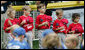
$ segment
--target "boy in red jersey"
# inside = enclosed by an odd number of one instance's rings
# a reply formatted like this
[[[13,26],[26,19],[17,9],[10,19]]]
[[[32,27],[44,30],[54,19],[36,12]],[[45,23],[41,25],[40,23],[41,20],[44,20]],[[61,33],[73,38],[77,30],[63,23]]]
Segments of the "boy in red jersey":
[[[79,34],[81,37],[82,35],[82,34],[84,31],[82,26],[79,22],[78,24],[80,18],[80,14],[76,13],[75,12],[72,16],[72,19],[73,23],[69,25],[68,32],[68,33]]]
[[[69,25],[68,29],[68,33],[73,34],[74,34],[78,35],[79,39],[79,42],[81,42],[82,38],[82,33],[84,33],[83,27],[82,26],[79,22],[80,16],[81,15],[77,13],[73,13],[72,18],[73,23]],[[80,44],[79,43],[79,45],[80,45]]]
[[[29,42],[31,49],[32,47],[32,39],[34,35],[33,32],[33,18],[29,16],[31,9],[29,6],[24,6],[22,9],[24,13],[23,15],[19,17],[19,23],[21,27],[23,27],[26,31],[26,35],[28,43]]]
[[[44,14],[46,10],[45,5],[43,4],[41,4],[37,6],[38,11],[40,11],[40,15],[37,16],[36,21],[36,26],[35,24],[36,28],[37,30],[38,28],[37,34],[38,32],[38,36],[40,40],[39,41],[40,43],[42,36],[42,32],[47,29],[50,29],[52,18],[52,17],[45,14]],[[41,42],[39,45],[41,46]]]
[[[15,18],[15,12],[16,12],[13,8],[9,8],[7,11],[8,18],[5,20],[4,26],[3,30],[4,28],[5,33],[7,33],[7,39],[8,41],[14,38],[11,36],[12,35],[10,31],[12,28],[13,30],[12,26],[18,23],[15,21],[19,21]]]
[[[62,17],[63,15],[63,10],[62,9],[58,9],[57,11],[56,9],[56,13],[57,19],[54,21],[53,26],[53,30],[60,36],[58,37],[64,38],[65,36],[66,33],[67,35],[67,28],[68,20]]]

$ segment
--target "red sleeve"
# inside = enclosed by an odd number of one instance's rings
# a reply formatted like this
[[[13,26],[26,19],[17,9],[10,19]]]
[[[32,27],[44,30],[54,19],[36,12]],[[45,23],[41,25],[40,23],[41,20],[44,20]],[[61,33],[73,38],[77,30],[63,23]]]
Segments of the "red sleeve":
[[[52,23],[52,17],[50,15],[50,26]]]
[[[36,24],[35,25],[38,30],[39,20],[40,22],[39,18],[41,17],[37,16],[36,20]]]
[[[15,22],[19,25],[19,19],[15,18]]]
[[[53,24],[53,30],[56,30],[57,29],[56,24],[56,19]]]
[[[71,32],[72,27],[72,24],[70,24],[68,28],[68,32],[67,30],[68,34],[70,30]]]
[[[68,20],[66,18],[65,20],[66,25],[65,23],[66,30],[67,28]]]
[[[7,29],[5,28],[9,27],[8,24],[8,19],[6,19],[4,25],[3,29],[5,32],[9,32],[5,30]]]
[[[68,24],[68,20],[66,18],[66,24]]]
[[[19,17],[19,26],[22,21],[21,17]]]
[[[81,33],[85,32],[84,31],[83,28],[81,24],[79,24],[81,27]]]
[[[49,18],[49,25],[48,23],[49,29],[52,23],[52,17],[51,16],[47,17]]]
[[[81,29],[79,36],[82,36],[82,34],[84,31],[82,26],[79,22],[80,27],[81,25],[80,31]]]
[[[66,26],[68,24],[68,20],[67,19],[63,19],[62,22],[65,23]]]
[[[29,23],[32,24],[33,24],[33,18],[31,16],[29,19]]]
[[[50,20],[52,23],[52,17],[50,15]]]

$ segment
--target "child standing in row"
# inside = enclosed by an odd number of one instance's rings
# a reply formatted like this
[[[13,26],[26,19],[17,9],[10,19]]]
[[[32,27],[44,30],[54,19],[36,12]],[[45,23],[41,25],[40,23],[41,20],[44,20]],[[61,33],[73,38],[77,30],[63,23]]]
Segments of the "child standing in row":
[[[37,8],[40,13],[41,14],[37,16],[36,21],[36,29],[38,29],[38,30],[37,34],[38,32],[39,41],[40,43],[42,36],[42,34],[41,34],[44,30],[49,29],[50,29],[52,18],[51,16],[46,16],[48,15],[44,14],[46,10],[45,5],[44,4],[40,4],[40,6],[39,4]],[[41,43],[38,45],[41,46]]]
[[[73,34],[74,34],[78,35],[79,39],[79,46],[80,46],[82,38],[82,34],[84,31],[82,26],[79,22],[80,16],[81,15],[77,13],[73,13],[72,18],[73,23],[69,25],[68,29],[68,33]]]
[[[68,20],[62,17],[63,15],[63,10],[62,9],[58,9],[57,11],[56,9],[56,14],[57,18],[54,22],[53,25],[53,29],[55,32],[56,33],[60,36],[59,37],[63,39],[64,38],[65,38],[66,33],[67,35],[67,28]]]
[[[33,33],[33,18],[29,16],[31,9],[29,6],[24,6],[22,9],[24,13],[23,15],[19,17],[19,22],[20,26],[24,28],[26,31],[26,36],[28,41],[32,49],[32,39],[34,34]],[[30,40],[28,40],[28,39],[29,39]]]
[[[6,19],[4,24],[4,28],[3,28],[6,33],[7,33],[7,37],[8,41],[12,39],[14,38],[10,35],[12,35],[10,31],[12,28],[13,30],[12,26],[18,23],[18,19],[15,18],[15,12],[16,12],[13,8],[9,8],[7,11],[8,18]]]
[[[68,29],[68,33],[79,34],[81,37],[82,35],[82,34],[84,31],[82,26],[79,22],[80,16],[81,15],[77,13],[73,13],[72,18],[73,23],[69,25]]]

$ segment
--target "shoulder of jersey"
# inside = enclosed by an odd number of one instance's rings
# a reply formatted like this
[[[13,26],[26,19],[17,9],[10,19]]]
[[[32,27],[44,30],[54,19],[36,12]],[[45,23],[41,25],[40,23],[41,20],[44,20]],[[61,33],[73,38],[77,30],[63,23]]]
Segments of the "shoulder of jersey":
[[[63,20],[69,20],[67,19],[63,18]]]
[[[8,18],[4,21],[8,21],[9,19]]]
[[[42,16],[40,15],[36,16],[38,17]]]
[[[19,17],[25,17],[23,15]]]

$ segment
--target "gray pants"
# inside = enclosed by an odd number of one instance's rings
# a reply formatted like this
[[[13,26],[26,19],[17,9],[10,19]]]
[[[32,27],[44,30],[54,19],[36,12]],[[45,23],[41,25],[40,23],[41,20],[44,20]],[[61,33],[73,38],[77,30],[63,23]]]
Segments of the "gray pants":
[[[4,48],[2,47],[6,48],[4,47],[7,42],[6,43],[7,39],[6,35],[3,29],[2,28],[4,27],[4,23],[7,18],[8,18],[6,13],[2,14],[1,15],[1,46],[2,44],[1,48]]]
[[[33,47],[33,43],[31,42],[33,42],[32,35],[32,31],[28,31],[26,34],[26,38],[28,43],[29,43],[31,48]]]
[[[10,33],[4,33],[3,37],[4,35],[3,40],[1,43],[4,43],[1,45],[5,45],[3,46],[5,49],[9,41],[11,41],[13,38]]]
[[[39,30],[37,31],[39,40],[39,49],[43,49],[42,44],[41,46],[42,40],[42,31],[43,33],[46,29],[42,30]]]
[[[66,37],[64,33],[58,33],[59,39],[63,41],[65,44],[65,37]]]

